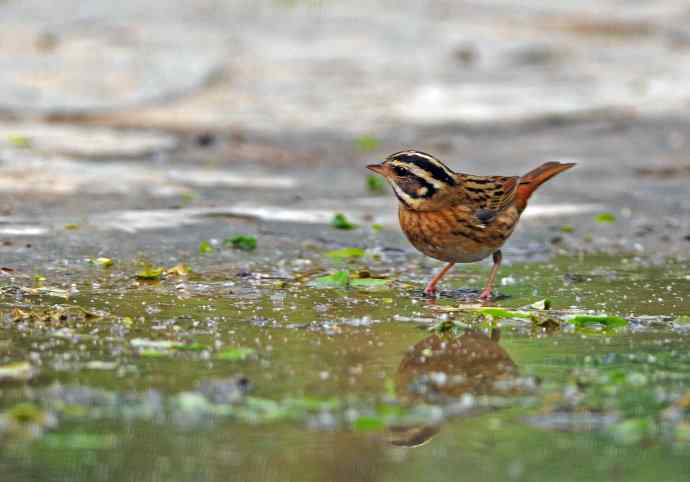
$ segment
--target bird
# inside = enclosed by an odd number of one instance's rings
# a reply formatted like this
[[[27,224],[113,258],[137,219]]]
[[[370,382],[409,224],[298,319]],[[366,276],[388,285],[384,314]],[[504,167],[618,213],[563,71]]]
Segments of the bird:
[[[390,155],[382,163],[367,165],[368,169],[384,177],[390,184],[399,202],[398,216],[402,231],[413,246],[425,255],[447,263],[426,285],[424,292],[429,297],[437,297],[437,285],[456,263],[476,262],[492,256],[493,264],[485,286],[478,298],[483,301],[491,300],[493,287],[502,259],[501,248],[513,232],[533,192],[542,184],[556,175],[573,167],[575,163],[547,162],[521,176],[482,176],[455,172],[434,156],[418,150],[404,150]]]
[[[515,382],[519,377],[519,369],[508,353],[498,343],[500,339],[500,329],[494,327],[488,335],[480,331],[468,330],[460,334],[449,332],[437,332],[421,340],[408,350],[399,364],[394,380],[397,400],[406,408],[423,402],[436,404],[445,400],[457,400],[466,395],[479,396],[514,396],[524,394],[526,386]],[[388,441],[395,446],[418,447],[430,441],[442,429],[439,424],[422,423],[418,424],[388,427]],[[439,374],[445,375],[439,378]]]

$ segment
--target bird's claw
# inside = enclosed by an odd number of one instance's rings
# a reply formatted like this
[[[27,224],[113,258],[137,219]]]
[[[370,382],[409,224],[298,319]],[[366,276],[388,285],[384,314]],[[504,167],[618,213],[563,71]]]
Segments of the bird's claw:
[[[428,286],[424,289],[424,293],[427,297],[436,298],[438,292],[436,288],[434,287],[428,287]]]
[[[490,289],[486,289],[482,291],[479,296],[479,299],[483,301],[490,301],[492,298],[492,292]]]

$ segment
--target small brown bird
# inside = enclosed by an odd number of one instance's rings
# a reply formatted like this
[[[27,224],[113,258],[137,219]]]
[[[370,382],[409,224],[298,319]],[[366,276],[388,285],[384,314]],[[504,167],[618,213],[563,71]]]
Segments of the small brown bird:
[[[454,172],[435,157],[419,151],[407,150],[390,155],[383,163],[366,166],[371,170],[385,177],[391,185],[399,201],[399,219],[401,227],[410,242],[421,252],[431,257],[449,263],[431,279],[424,291],[429,296],[435,296],[437,284],[456,263],[477,262],[493,254],[494,263],[485,287],[479,296],[481,300],[491,299],[494,281],[502,259],[501,247],[512,233],[532,193],[543,183],[559,173],[573,167],[573,163],[548,162],[522,176],[478,176]]]
[[[459,335],[448,333],[436,333],[415,344],[405,355],[399,365],[395,378],[396,396],[403,406],[413,406],[421,402],[436,403],[445,400],[457,400],[467,394],[475,396],[517,396],[525,393],[525,386],[515,383],[519,376],[518,368],[507,352],[498,344],[500,337],[500,329],[491,329],[490,337],[480,332],[469,330]],[[397,446],[415,447],[423,445],[436,435],[442,427],[437,424],[421,424],[417,425],[394,426],[389,429],[389,442]],[[486,411],[476,406],[474,412],[478,414]],[[439,379],[438,374],[446,375]]]

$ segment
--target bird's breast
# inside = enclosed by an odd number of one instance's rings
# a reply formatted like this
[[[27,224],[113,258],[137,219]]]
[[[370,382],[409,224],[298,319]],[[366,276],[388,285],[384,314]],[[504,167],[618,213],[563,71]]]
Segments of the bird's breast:
[[[474,262],[485,258],[500,248],[512,233],[519,218],[519,213],[516,208],[511,206],[499,213],[495,219],[486,225],[480,224],[471,208],[459,205],[435,211],[416,211],[400,206],[399,213],[399,218],[402,230],[413,246],[426,255],[447,262]]]

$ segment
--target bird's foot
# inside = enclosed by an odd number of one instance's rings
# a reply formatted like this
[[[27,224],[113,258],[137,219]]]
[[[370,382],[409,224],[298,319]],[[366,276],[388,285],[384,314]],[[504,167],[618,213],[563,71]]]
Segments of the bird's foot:
[[[438,291],[435,286],[429,285],[428,284],[424,290],[424,294],[428,297],[432,298],[436,298],[437,297]]]
[[[486,288],[479,294],[479,299],[483,301],[489,301],[493,298],[492,291],[490,288]]]

